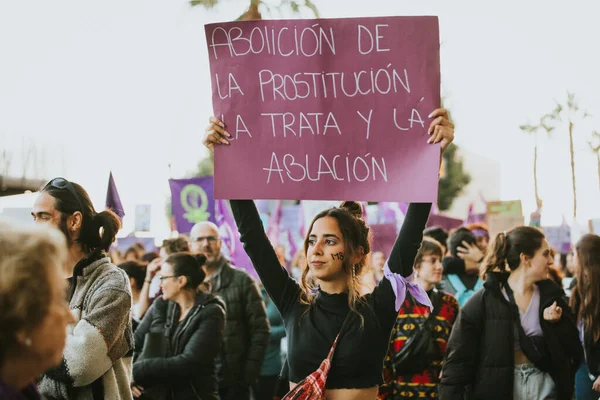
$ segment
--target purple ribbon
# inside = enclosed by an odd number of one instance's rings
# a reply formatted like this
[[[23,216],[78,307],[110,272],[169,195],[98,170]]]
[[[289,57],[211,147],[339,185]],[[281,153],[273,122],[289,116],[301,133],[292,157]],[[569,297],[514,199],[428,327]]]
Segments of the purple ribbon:
[[[401,275],[391,271],[386,260],[384,268],[383,267],[384,277],[388,279],[390,283],[396,298],[395,305],[396,311],[399,311],[405,299],[407,289],[417,302],[430,308],[430,312],[433,312],[433,306],[426,292],[417,284],[412,282],[413,273],[407,278],[405,278]]]

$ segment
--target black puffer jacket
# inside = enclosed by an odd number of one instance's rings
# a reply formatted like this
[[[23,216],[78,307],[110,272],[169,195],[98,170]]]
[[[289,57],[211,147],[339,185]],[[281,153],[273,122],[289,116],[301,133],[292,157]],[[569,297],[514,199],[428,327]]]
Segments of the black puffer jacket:
[[[462,308],[452,330],[449,341],[439,389],[439,399],[444,400],[482,399],[489,400],[509,400],[513,399],[514,365],[514,320],[511,316],[510,304],[502,295],[501,286],[506,280],[509,274],[489,273],[484,288],[473,295]],[[574,386],[574,375],[583,355],[574,318],[564,299],[562,290],[550,280],[537,282],[540,293],[540,323],[552,360],[551,375],[556,385],[558,400],[571,400]],[[556,324],[543,319],[543,310],[555,301],[564,310],[561,320]]]
[[[135,333],[135,345],[133,371],[133,381],[141,387],[148,388],[157,385],[168,385],[169,399],[188,399],[219,400],[216,373],[216,359],[223,336],[225,320],[225,306],[222,300],[208,293],[198,293],[194,306],[182,322],[173,324],[171,335],[171,356],[166,358],[155,358],[136,361],[142,351],[147,333],[164,333],[168,313],[172,315],[172,321],[178,321],[180,312],[176,303],[165,300],[161,297],[156,299],[144,317]],[[169,308],[175,308],[169,313]]]
[[[222,260],[223,263],[219,278],[211,280],[212,293],[217,295],[225,301],[227,312],[223,347],[220,355],[217,360],[219,385],[225,387],[240,385],[248,385],[256,381],[260,373],[270,336],[270,329],[263,301],[256,283],[245,271],[231,267],[227,260]]]

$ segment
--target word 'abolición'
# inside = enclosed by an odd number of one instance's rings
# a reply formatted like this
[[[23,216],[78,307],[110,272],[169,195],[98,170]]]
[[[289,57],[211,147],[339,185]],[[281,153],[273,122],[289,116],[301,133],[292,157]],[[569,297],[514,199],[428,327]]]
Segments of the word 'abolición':
[[[268,172],[266,182],[267,184],[271,183],[271,179],[278,179],[283,183],[288,179],[295,182],[310,181],[332,180],[351,182],[355,181],[360,182],[364,182],[368,180],[376,181],[378,177],[387,183],[388,180],[386,163],[384,157],[375,158],[369,152],[363,156],[350,156],[349,152],[346,156],[337,154],[332,156],[320,154],[317,161],[310,159],[307,153],[304,159],[297,161],[294,155],[287,153],[280,157],[274,152],[272,152],[270,163],[268,168],[263,168],[264,171]],[[275,178],[271,177],[275,174]]]
[[[249,54],[267,54],[288,57],[293,55],[310,57],[324,54],[324,49],[328,54],[335,55],[336,51],[333,27],[326,30],[318,24],[302,28],[285,26],[281,27],[255,27],[248,31],[238,27],[218,27],[213,30],[209,44],[215,58],[218,59],[218,48],[225,47],[228,51],[230,57],[237,57]]]

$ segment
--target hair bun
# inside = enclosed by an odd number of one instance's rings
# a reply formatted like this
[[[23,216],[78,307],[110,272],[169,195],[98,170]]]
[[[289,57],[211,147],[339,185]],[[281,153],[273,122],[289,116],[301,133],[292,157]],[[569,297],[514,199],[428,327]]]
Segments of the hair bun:
[[[356,218],[361,219],[362,219],[363,215],[363,212],[361,204],[355,201],[343,201],[340,205],[339,207],[344,209],[347,211]]]
[[[197,254],[193,255],[199,267],[201,267],[205,265],[207,260],[206,256],[203,254]]]

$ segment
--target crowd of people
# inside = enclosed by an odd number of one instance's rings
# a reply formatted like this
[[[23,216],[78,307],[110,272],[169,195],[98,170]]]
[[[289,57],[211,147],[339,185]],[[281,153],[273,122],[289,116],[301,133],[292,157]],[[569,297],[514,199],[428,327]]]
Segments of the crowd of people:
[[[314,216],[302,247],[287,266],[284,248],[271,245],[253,200],[229,201],[243,245],[260,278],[258,282],[224,256],[218,226],[209,222],[196,223],[188,235],[165,240],[157,253],[136,245],[121,254],[109,253],[121,223],[111,210],[97,212],[83,186],[57,177],[43,186],[31,212],[36,226],[22,226],[0,221],[0,399],[221,399],[226,400],[323,399],[336,400],[391,399],[520,399],[598,400],[600,392],[600,236],[588,234],[579,239],[571,255],[555,254],[541,230],[523,225],[491,237],[485,224],[471,224],[448,232],[439,227],[425,228],[432,204],[411,203],[390,255],[371,250],[371,233],[358,203],[347,201]],[[431,143],[440,143],[443,152],[455,137],[446,111],[440,108],[431,114]],[[228,142],[229,134],[220,119],[212,118],[203,140],[209,150]]]

